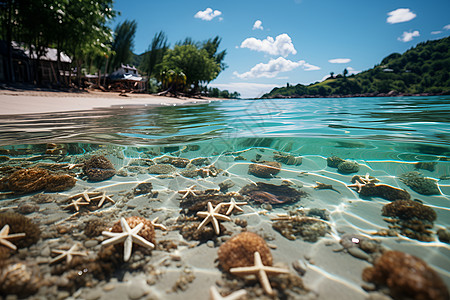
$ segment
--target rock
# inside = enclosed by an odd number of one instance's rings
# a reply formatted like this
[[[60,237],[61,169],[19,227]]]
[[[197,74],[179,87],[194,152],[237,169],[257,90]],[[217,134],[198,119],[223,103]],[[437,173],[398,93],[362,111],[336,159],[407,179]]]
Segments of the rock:
[[[327,158],[327,165],[328,167],[337,168],[339,164],[345,161],[345,160],[340,158],[336,156],[332,156]]]
[[[424,205],[416,201],[410,200],[397,200],[383,206],[382,211],[382,215],[397,218],[404,220],[416,219],[429,221],[431,222],[435,221],[437,216],[435,211],[430,207]]]
[[[388,286],[391,296],[396,299],[433,300],[444,300],[449,299],[449,295],[447,287],[436,271],[431,268],[421,259],[411,255],[398,251],[387,251],[375,261],[373,267],[365,268],[362,274],[362,280],[373,283],[380,287]]]
[[[364,251],[361,248],[357,247],[352,247],[348,249],[348,253],[349,253],[353,256],[360,259],[365,260],[369,260],[370,256]]]
[[[357,162],[351,161],[344,161],[338,164],[340,165],[337,166],[338,170],[338,172],[345,174],[356,173],[359,171],[359,165]]]
[[[431,172],[435,170],[435,166],[437,165],[437,162],[418,162],[415,164],[415,168],[417,169],[421,169],[431,171]]]
[[[234,236],[219,247],[218,253],[219,265],[223,270],[228,271],[232,268],[238,267],[253,266],[254,260],[254,252],[258,252],[260,253],[263,264],[271,267],[273,259],[269,248],[265,240],[256,233],[248,232],[243,232]]]
[[[249,196],[252,201],[259,203],[278,204],[293,203],[299,201],[301,197],[305,196],[307,193],[298,190],[286,185],[276,185],[267,183],[259,182],[255,183],[257,184],[249,184],[243,187],[239,192],[240,194]]]
[[[298,237],[300,237],[304,240],[310,242],[316,242],[318,238],[323,236],[330,231],[330,226],[325,222],[319,219],[310,217],[306,217],[301,215],[294,215],[284,220],[279,220],[272,223],[272,227],[279,232],[285,237],[290,240],[294,240]]]
[[[439,189],[435,180],[429,178],[425,178],[421,173],[414,171],[410,172],[400,175],[399,179],[413,190],[420,194],[425,195],[437,195],[441,194]]]
[[[274,158],[275,161],[286,164],[287,165],[292,165],[297,166],[302,164],[302,157],[296,157],[292,155],[288,154],[284,154],[278,153],[280,154],[275,154],[273,158]]]
[[[145,182],[138,184],[133,191],[134,195],[139,195],[152,193],[152,189],[153,187],[151,182]]]
[[[450,243],[450,230],[442,228],[441,228],[437,230],[437,234],[440,241],[446,243]]]
[[[22,214],[29,214],[34,212],[39,211],[39,205],[34,203],[30,203],[26,202],[27,203],[21,203],[18,207],[18,212]]]
[[[12,213],[7,212],[3,213],[0,213],[0,229],[4,227],[7,223],[10,228],[10,234],[19,233],[26,233],[25,237],[15,239],[13,243],[19,248],[28,247],[38,241],[41,233],[39,226],[36,224],[29,218],[25,216],[18,213]]]
[[[271,178],[275,175],[279,173],[281,169],[281,164],[278,162],[266,161],[262,161],[264,162],[256,163],[249,165],[248,173],[257,177],[264,178]]]
[[[168,174],[172,173],[176,171],[176,168],[173,166],[169,164],[155,164],[157,165],[150,166],[148,169],[148,173],[153,174]]]
[[[103,156],[99,156],[95,155],[90,158],[90,159],[86,161],[83,167],[83,171],[87,176],[89,180],[94,181],[102,181],[110,178],[115,175],[116,172],[113,165],[107,158]]]

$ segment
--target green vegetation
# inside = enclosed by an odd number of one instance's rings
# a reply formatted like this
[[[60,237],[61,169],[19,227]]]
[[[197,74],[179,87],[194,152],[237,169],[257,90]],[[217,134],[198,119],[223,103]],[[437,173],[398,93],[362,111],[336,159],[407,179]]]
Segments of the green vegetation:
[[[330,73],[330,77],[324,81],[319,83],[315,83],[307,86],[299,84],[292,86],[292,85],[280,88],[275,88],[269,93],[262,96],[262,98],[303,97],[322,97],[345,96],[349,95],[358,96],[376,96],[406,94],[450,94],[450,37],[442,39],[420,43],[415,47],[407,51],[403,54],[395,53],[391,54],[382,60],[380,64],[371,69],[355,75],[348,76],[348,69],[344,70],[342,75],[334,76],[334,72]]]

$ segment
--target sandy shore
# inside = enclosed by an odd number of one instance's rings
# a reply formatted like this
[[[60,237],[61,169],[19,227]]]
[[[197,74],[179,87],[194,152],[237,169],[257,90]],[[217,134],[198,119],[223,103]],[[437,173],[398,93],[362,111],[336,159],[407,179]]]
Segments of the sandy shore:
[[[128,106],[132,105],[143,106],[166,105],[181,105],[203,103],[208,103],[217,99],[178,98],[143,94],[126,94],[123,96],[116,92],[98,92],[94,91],[82,93],[59,92],[47,91],[22,91],[0,90],[0,115],[29,114],[57,112],[78,111],[89,110],[97,108],[105,108],[113,106]]]

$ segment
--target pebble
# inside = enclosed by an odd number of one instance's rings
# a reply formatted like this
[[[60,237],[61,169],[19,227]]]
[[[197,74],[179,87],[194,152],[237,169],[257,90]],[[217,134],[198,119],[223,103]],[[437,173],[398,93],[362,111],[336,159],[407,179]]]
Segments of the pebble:
[[[355,257],[360,259],[367,260],[370,258],[368,254],[358,247],[352,247],[347,249],[350,254]]]
[[[205,244],[209,247],[212,248],[214,248],[214,242],[210,240]]]
[[[99,289],[91,289],[84,295],[84,299],[89,300],[95,300],[99,299],[102,295],[102,291]]]
[[[51,252],[50,248],[47,246],[41,251],[41,256],[47,257],[50,256]]]
[[[67,291],[60,291],[59,293],[58,291],[57,298],[59,300],[67,299],[70,295],[71,294]]]
[[[144,287],[143,283],[139,281],[134,281],[128,286],[127,293],[129,298],[133,300],[134,299],[138,299],[142,297],[147,294],[147,292]]]
[[[84,246],[87,248],[91,248],[96,246],[100,243],[97,240],[93,239],[89,240],[88,239],[85,243],[84,241]]]
[[[106,292],[111,291],[115,289],[115,285],[111,283],[109,283],[103,286],[103,290]]]

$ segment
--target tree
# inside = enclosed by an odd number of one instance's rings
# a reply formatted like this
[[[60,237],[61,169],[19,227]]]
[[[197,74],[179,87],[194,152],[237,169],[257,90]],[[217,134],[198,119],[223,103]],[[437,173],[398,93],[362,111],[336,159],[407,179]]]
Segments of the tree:
[[[343,76],[346,77],[348,73],[348,71],[346,67],[343,72]]]
[[[114,40],[112,44],[112,49],[115,53],[112,57],[110,67],[113,70],[118,67],[123,63],[125,64],[130,62],[132,57],[132,51],[134,47],[134,39],[137,27],[137,24],[135,20],[130,21],[126,20],[123,22],[118,24],[115,29],[114,36]]]
[[[156,66],[161,63],[164,56],[169,48],[169,45],[167,41],[167,37],[163,31],[158,32],[160,33],[155,34],[147,52],[144,57],[143,61],[141,65],[141,69],[146,72],[149,77],[155,77],[157,73]]]
[[[334,76],[334,72],[330,72],[330,76],[333,80]]]
[[[159,66],[160,72],[167,72],[171,70],[179,70],[185,74],[187,87],[195,94],[198,90],[201,83],[208,83],[217,77],[220,71],[220,67],[214,59],[209,57],[208,52],[204,49],[199,49],[193,45],[176,45],[173,50],[168,50],[162,62]]]
[[[222,52],[217,52],[221,42],[221,38],[218,36],[214,37],[216,38],[206,40],[203,44],[202,49],[205,49],[208,53],[209,57],[214,59],[221,69],[221,71],[225,69],[227,67],[224,63],[223,61],[226,54],[226,50],[220,51]]]

